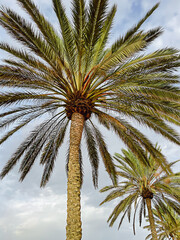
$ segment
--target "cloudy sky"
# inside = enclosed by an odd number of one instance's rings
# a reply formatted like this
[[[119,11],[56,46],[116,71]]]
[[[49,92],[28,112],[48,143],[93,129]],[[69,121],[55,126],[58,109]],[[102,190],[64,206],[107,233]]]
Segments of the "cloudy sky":
[[[23,183],[18,183],[18,171],[16,167],[0,184],[0,236],[2,240],[32,240],[30,239],[47,240],[52,239],[54,240],[65,239],[66,211],[66,184],[65,163],[66,143],[61,150],[52,176],[46,188],[40,189],[39,187],[42,171],[37,162]],[[135,237],[132,232],[132,225],[125,221],[119,231],[117,229],[118,222],[111,228],[108,227],[106,221],[116,203],[115,202],[99,207],[99,203],[104,199],[105,195],[99,193],[99,190],[95,190],[92,184],[90,167],[87,158],[85,150],[84,151],[84,182],[82,190],[82,206],[83,240],[101,239],[106,240],[112,239],[117,240],[125,238],[128,240],[144,240],[147,232],[137,226],[137,232]],[[164,34],[150,46],[150,50],[154,50],[158,48],[169,46],[180,48],[180,15],[179,11],[180,7],[180,0],[162,0],[160,6],[143,26],[144,30],[157,26],[162,26],[164,29]],[[116,3],[118,8],[110,40],[110,43],[117,39],[118,36],[123,33],[140,19],[157,1],[155,0],[111,0],[110,5]],[[31,125],[17,134],[0,147],[0,170],[3,166],[22,140],[30,131]],[[180,148],[143,127],[143,131],[154,143],[159,142],[164,153],[170,161],[180,158]],[[51,0],[34,0],[45,15],[56,26],[56,19],[51,7]],[[123,145],[116,137],[105,131],[104,133],[107,137],[107,141],[111,153],[120,152]],[[106,174],[103,166],[101,164],[99,174],[99,189],[111,183]],[[24,12],[18,7],[15,0],[0,0],[0,4],[8,6],[15,10],[24,16]],[[0,26],[0,41],[7,41],[15,44]],[[63,0],[68,13],[70,13],[70,0]],[[0,50],[0,62],[6,55]],[[180,166],[177,166],[176,170],[180,170]]]

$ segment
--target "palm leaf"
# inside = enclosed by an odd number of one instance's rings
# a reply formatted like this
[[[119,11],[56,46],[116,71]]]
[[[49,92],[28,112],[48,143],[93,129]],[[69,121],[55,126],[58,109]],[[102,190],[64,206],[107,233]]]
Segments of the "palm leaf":
[[[62,4],[61,0],[52,0],[53,4],[54,10],[58,19],[60,25],[61,31],[62,36],[65,49],[66,50],[65,53],[68,60],[69,65],[70,63],[70,67],[72,74],[72,80],[71,78],[72,84],[77,84],[76,83],[74,80],[75,76],[74,74],[75,66],[75,57],[76,53],[75,42],[73,35],[73,31],[70,23],[65,13],[65,10]],[[73,86],[75,87],[77,85]]]
[[[93,132],[88,124],[85,124],[84,128],[85,138],[86,136],[86,141],[88,152],[89,157],[92,169],[92,173],[93,181],[95,187],[98,187],[98,173],[99,161],[98,154],[96,146],[95,135],[94,137]]]
[[[159,5],[159,3],[158,3],[152,7],[140,21],[133,27],[128,31],[127,32],[124,37],[120,37],[112,46],[112,52],[114,52],[118,50],[120,46],[132,37],[133,37],[134,34],[138,31],[141,26],[151,15],[157,8]]]
[[[105,166],[106,170],[110,176],[113,182],[116,183],[116,173],[115,168],[113,162],[113,160],[110,154],[107,149],[107,147],[102,135],[98,129],[93,125],[91,126],[93,126],[94,134],[96,138],[97,143],[99,147],[99,150]]]
[[[45,164],[44,170],[41,181],[41,188],[42,186],[44,187],[49,180],[50,177],[53,170],[56,157],[58,153],[58,151],[63,142],[65,135],[68,123],[69,123],[69,121],[65,121],[65,123],[61,121],[60,120],[59,126],[56,127],[53,132],[49,138],[49,140],[45,146],[41,155],[41,159],[40,162],[41,164]],[[57,133],[58,131],[58,135]]]

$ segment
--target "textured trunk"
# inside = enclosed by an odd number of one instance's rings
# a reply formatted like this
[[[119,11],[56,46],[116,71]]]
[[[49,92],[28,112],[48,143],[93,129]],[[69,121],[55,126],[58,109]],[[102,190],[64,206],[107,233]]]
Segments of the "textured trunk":
[[[81,206],[80,197],[81,177],[80,172],[79,155],[79,151],[82,134],[84,122],[84,116],[78,113],[73,113],[71,118],[70,139],[70,149],[69,156],[68,173],[67,194],[67,218],[66,235],[66,239],[69,240],[81,240],[82,235],[81,220]]]
[[[158,240],[158,238],[155,226],[154,219],[152,211],[151,203],[151,199],[150,198],[146,198],[146,202],[148,210],[148,214],[150,225],[152,237],[153,240]]]

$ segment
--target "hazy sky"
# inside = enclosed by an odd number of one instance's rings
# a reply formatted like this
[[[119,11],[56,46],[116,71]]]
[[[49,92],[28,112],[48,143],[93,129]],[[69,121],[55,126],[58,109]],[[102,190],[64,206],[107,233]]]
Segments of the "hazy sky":
[[[57,240],[65,239],[66,211],[66,183],[65,164],[66,142],[60,151],[53,174],[47,186],[43,189],[39,188],[42,170],[38,163],[35,164],[32,170],[23,183],[18,183],[18,165],[0,184],[0,240],[50,240],[48,239]],[[106,221],[116,203],[114,202],[99,207],[99,203],[103,200],[106,194],[100,194],[98,190],[111,183],[105,171],[104,167],[100,164],[99,179],[99,189],[94,190],[91,178],[91,169],[84,149],[84,182],[82,190],[82,204],[83,240],[90,240],[94,239],[101,240],[118,240],[122,239],[131,240],[144,240],[147,233],[143,228],[139,228],[137,223],[137,232],[135,237],[132,232],[132,223],[124,222],[120,230],[117,230],[118,222],[111,228],[108,227]],[[180,13],[179,15],[180,4],[180,0],[162,0],[160,6],[142,27],[144,29],[148,29],[157,26],[162,26],[164,30],[164,34],[151,45],[149,50],[155,50],[166,46],[180,48]],[[110,5],[116,3],[118,8],[109,44],[113,42],[122,34],[138,21],[157,1],[155,0],[110,0]],[[20,143],[30,130],[31,126],[22,130],[0,147],[0,171],[5,163]],[[180,148],[148,130],[147,128],[143,128],[143,131],[154,143],[159,142],[163,152],[167,157],[169,161],[180,158]],[[54,26],[58,26],[51,7],[51,0],[34,0],[48,19],[52,22]],[[120,152],[123,145],[114,135],[110,135],[107,131],[103,130],[104,135],[107,137],[107,141],[111,155],[115,152]],[[25,16],[23,11],[19,9],[16,0],[0,0],[0,4],[5,5]],[[7,41],[15,44],[0,26],[0,41]],[[70,13],[70,0],[64,0],[64,4],[68,13]],[[6,55],[0,50],[0,62]],[[175,168],[180,171],[179,165]]]

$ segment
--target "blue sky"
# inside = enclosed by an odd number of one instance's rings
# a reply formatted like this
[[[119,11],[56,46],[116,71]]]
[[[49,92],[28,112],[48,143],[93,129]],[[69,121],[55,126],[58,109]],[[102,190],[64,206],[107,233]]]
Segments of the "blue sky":
[[[42,171],[37,162],[23,183],[18,183],[18,171],[16,167],[0,184],[0,236],[2,240],[32,240],[30,239],[47,240],[52,239],[54,240],[65,239],[66,211],[66,186],[65,161],[66,145],[60,151],[54,172],[46,188],[40,189],[39,187]],[[95,190],[92,184],[90,167],[87,158],[85,148],[84,150],[84,182],[82,190],[82,210],[83,232],[83,239],[90,240],[94,239],[101,240],[108,240],[110,239],[117,240],[126,238],[128,240],[143,240],[148,233],[137,225],[137,232],[135,237],[132,232],[132,225],[125,221],[120,230],[117,230],[118,222],[111,228],[108,227],[106,221],[112,210],[115,205],[113,202],[99,207],[99,203],[104,199],[105,195],[99,193],[99,190]],[[148,51],[151,51],[168,46],[180,48],[180,13],[179,15],[180,4],[180,0],[162,0],[160,6],[142,27],[144,29],[149,29],[156,26],[162,26],[165,33],[150,46]],[[157,1],[155,0],[110,0],[110,5],[116,3],[118,8],[109,43],[113,42],[140,19]],[[10,156],[30,130],[31,126],[28,128],[24,129],[17,134],[0,147],[0,170]],[[146,128],[142,128],[144,133],[155,143],[159,141],[163,152],[167,157],[169,161],[178,159],[180,155],[180,147],[167,141],[163,138],[153,133]],[[56,19],[51,7],[51,0],[34,0],[48,19],[56,26]],[[116,137],[103,130],[106,137],[110,152],[113,154],[120,151],[123,145]],[[99,174],[99,189],[111,183],[106,174],[103,166],[101,164]],[[24,12],[20,10],[15,0],[0,0],[0,4],[10,7],[24,16]],[[10,41],[16,45],[0,26],[0,41]],[[70,0],[63,0],[69,15],[70,12]],[[6,55],[0,50],[0,63]],[[180,170],[180,166],[177,166],[176,170]]]

